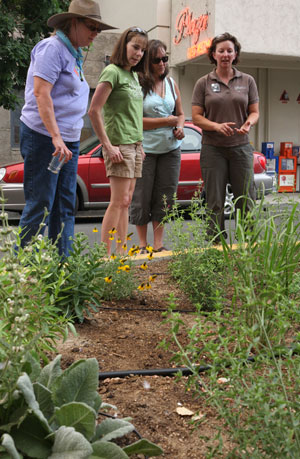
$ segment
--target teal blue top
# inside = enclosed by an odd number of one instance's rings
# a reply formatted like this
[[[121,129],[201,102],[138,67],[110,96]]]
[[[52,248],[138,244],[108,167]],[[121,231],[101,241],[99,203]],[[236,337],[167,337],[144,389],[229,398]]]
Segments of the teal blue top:
[[[180,147],[182,141],[175,138],[174,136],[172,127],[163,127],[155,129],[143,131],[144,138],[143,142],[143,146],[145,153],[162,154],[176,149]],[[144,98],[143,107],[143,117],[156,118],[162,117],[167,117],[171,115],[175,106],[175,101],[170,86],[166,78],[164,79],[165,91],[164,90],[165,98],[160,97],[159,95],[152,91]],[[175,97],[177,98],[174,86],[174,81],[170,79],[173,86]]]

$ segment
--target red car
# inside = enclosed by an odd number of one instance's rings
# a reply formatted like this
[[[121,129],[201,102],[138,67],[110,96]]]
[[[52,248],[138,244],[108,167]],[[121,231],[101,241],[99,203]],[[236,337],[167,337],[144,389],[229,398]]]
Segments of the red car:
[[[106,176],[105,171],[104,161],[102,157],[102,147],[99,143],[97,137],[92,137],[81,143],[80,154],[78,163],[77,186],[77,210],[100,209],[105,209],[108,205],[110,198],[110,189],[109,182]],[[199,182],[201,178],[200,163],[200,156],[202,137],[201,129],[200,129],[187,120],[184,127],[185,135],[181,148],[182,152],[180,176],[177,194],[178,203],[184,206],[189,204],[191,199],[199,188]],[[22,211],[25,204],[23,189],[23,162],[19,163],[0,167],[0,184],[6,200],[5,209],[13,211]],[[265,194],[269,193],[273,191],[273,178],[266,174],[266,163],[265,156],[255,151],[254,156],[254,168],[256,189],[265,189]],[[225,204],[226,213],[230,211],[231,204],[230,193],[228,193]]]

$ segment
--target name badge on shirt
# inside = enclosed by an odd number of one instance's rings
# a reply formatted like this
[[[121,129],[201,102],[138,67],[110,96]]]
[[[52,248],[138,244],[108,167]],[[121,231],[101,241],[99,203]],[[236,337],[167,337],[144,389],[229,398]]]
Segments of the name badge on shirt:
[[[212,91],[216,93],[216,92],[220,92],[220,87],[219,83],[211,83],[211,87]]]

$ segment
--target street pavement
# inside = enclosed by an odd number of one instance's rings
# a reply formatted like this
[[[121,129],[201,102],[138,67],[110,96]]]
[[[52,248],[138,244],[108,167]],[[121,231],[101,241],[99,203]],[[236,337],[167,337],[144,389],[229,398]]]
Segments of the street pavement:
[[[90,244],[92,245],[96,242],[100,242],[101,227],[102,219],[105,212],[93,210],[91,211],[81,211],[76,215],[75,233],[82,232],[88,236]],[[267,206],[272,205],[275,210],[279,209],[283,206],[292,205],[296,203],[300,203],[300,193],[274,193],[266,196],[264,199],[264,205]],[[138,239],[135,226],[129,223],[128,233],[133,233],[129,246],[130,248],[133,244],[138,245]],[[227,232],[234,231],[234,219],[225,221],[225,228]],[[166,225],[164,244],[167,248],[172,248],[168,236],[169,225]],[[20,215],[15,213],[9,213],[11,218],[11,224],[18,225]],[[149,224],[148,236],[148,243],[153,246],[153,233],[151,224]],[[189,225],[191,221],[187,220],[184,222],[185,228]],[[166,255],[163,252],[162,255]]]

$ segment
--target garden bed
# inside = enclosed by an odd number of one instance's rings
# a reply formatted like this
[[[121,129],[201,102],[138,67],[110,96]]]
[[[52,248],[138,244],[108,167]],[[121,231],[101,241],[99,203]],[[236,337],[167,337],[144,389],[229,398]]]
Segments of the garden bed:
[[[136,293],[130,300],[122,300],[102,303],[103,307],[90,318],[76,326],[78,337],[70,336],[65,344],[59,344],[59,351],[62,355],[62,366],[68,366],[73,362],[82,358],[96,357],[99,363],[100,372],[123,370],[159,369],[172,367],[170,360],[173,354],[157,347],[169,331],[169,324],[163,324],[162,310],[168,309],[168,297],[172,292],[176,298],[177,308],[185,312],[183,317],[187,324],[192,325],[194,321],[194,306],[169,275],[167,267],[168,260],[152,261],[151,274],[158,274],[151,290]],[[99,382],[99,392],[104,401],[117,406],[120,417],[132,417],[133,423],[141,435],[160,445],[164,450],[164,457],[172,459],[199,459],[205,456],[205,441],[200,438],[200,434],[212,438],[216,432],[215,427],[224,425],[222,420],[217,420],[215,411],[202,407],[200,402],[196,400],[191,391],[186,391],[186,377],[176,384],[174,377],[150,376],[129,376],[124,378],[110,378]],[[182,407],[206,415],[206,421],[199,430],[194,431],[190,421],[192,416],[181,416],[176,410]]]

